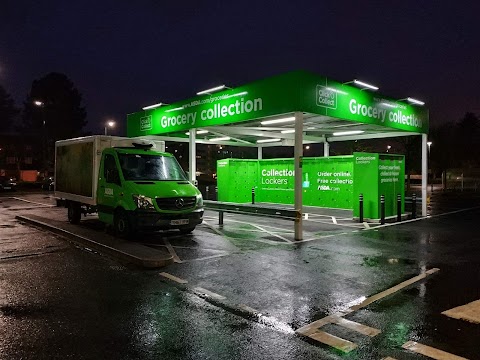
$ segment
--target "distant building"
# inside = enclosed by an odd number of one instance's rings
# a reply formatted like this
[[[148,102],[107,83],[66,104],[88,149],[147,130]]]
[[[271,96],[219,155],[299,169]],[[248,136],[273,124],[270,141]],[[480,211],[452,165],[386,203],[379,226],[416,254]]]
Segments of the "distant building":
[[[22,171],[29,170],[30,175],[34,169],[36,171],[41,168],[42,158],[41,139],[37,136],[33,134],[27,134],[12,132],[0,133],[0,176],[5,176],[14,177],[18,180],[22,180]]]

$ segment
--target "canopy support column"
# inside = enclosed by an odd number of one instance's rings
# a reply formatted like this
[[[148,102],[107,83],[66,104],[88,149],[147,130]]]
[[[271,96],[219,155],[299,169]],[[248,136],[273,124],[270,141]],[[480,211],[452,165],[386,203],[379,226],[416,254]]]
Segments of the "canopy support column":
[[[303,240],[303,235],[302,212],[303,207],[302,194],[302,174],[303,152],[303,112],[295,112],[295,132],[294,155],[294,169],[295,173],[294,178],[294,204],[296,215],[294,226],[294,238],[296,241]]]
[[[422,191],[422,216],[425,217],[427,216],[427,186],[428,168],[427,145],[427,134],[422,134],[422,167],[421,165],[422,173],[422,183],[421,187]]]
[[[262,150],[263,150],[261,146],[258,146],[257,149],[258,156],[257,156],[260,161],[262,158]]]
[[[192,183],[196,185],[196,129],[190,129],[189,132],[189,179]]]
[[[329,157],[329,151],[330,145],[326,138],[325,137],[324,146],[324,157]]]

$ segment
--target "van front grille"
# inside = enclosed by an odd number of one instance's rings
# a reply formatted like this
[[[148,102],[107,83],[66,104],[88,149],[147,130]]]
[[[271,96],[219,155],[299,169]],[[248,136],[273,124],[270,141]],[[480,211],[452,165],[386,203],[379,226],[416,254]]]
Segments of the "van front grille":
[[[160,210],[179,210],[177,211],[189,209],[194,207],[196,202],[196,196],[192,197],[183,197],[161,198],[157,198],[156,201],[158,206]]]

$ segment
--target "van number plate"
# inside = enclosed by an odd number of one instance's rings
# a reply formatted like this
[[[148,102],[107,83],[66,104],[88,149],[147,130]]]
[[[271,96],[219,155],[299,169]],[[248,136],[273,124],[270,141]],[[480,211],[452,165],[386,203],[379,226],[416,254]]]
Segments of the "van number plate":
[[[189,224],[189,219],[175,219],[177,220],[172,220],[170,221],[170,225],[184,225]]]

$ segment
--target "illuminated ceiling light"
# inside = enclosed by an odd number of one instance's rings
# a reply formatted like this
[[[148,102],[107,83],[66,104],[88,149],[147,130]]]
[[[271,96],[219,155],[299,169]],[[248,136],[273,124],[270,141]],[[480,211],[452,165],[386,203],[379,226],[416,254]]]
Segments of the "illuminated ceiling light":
[[[295,129],[290,129],[286,130],[282,130],[281,133],[286,134],[290,133],[294,133],[295,131]]]
[[[261,143],[278,142],[282,140],[279,138],[269,138],[271,139],[267,139],[257,140],[256,143]]]
[[[286,122],[295,121],[295,117],[287,117],[285,118],[276,119],[270,120],[266,120],[261,122],[262,125],[266,125],[282,123]]]
[[[414,104],[421,105],[425,105],[425,102],[409,97],[408,96],[407,101],[408,101]]]
[[[334,132],[333,135],[334,136],[350,135],[354,135],[363,133],[366,131],[358,130],[352,130],[350,131]]]
[[[197,135],[204,134],[208,133],[208,131],[206,130],[197,130],[196,133]],[[184,134],[188,135],[191,133],[187,132]]]
[[[226,141],[230,140],[230,137],[219,137],[217,138],[212,138],[208,140],[210,141]]]
[[[240,92],[235,94],[229,95],[229,97],[233,97],[246,95],[249,93],[246,91],[242,91],[244,92]]]
[[[35,105],[40,107],[44,105],[44,103],[42,101],[36,100],[34,101],[34,105]]]
[[[381,105],[392,108],[396,108],[397,106],[398,105],[388,103],[386,102],[381,102]]]
[[[164,112],[170,112],[179,110],[183,110],[185,108],[182,106],[180,107],[179,107],[167,110]]]
[[[143,107],[142,110],[146,110],[153,109],[159,107],[163,105],[168,105],[168,104],[160,102],[160,103],[155,104]]]
[[[353,82],[354,84],[373,90],[378,90],[379,88],[375,86],[364,82],[356,79],[354,79]]]
[[[198,92],[197,91],[197,95],[209,94],[209,93],[222,90],[226,88],[228,88],[224,85],[220,85],[209,89]]]
[[[344,95],[348,95],[349,94],[345,92],[331,87],[325,87],[326,90],[334,92],[340,94]]]

